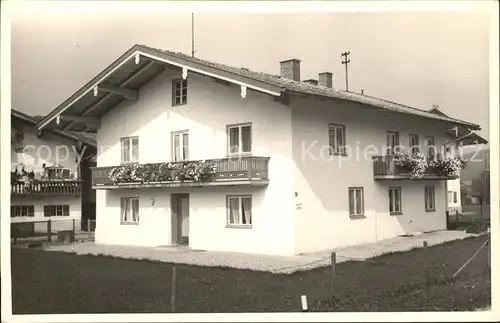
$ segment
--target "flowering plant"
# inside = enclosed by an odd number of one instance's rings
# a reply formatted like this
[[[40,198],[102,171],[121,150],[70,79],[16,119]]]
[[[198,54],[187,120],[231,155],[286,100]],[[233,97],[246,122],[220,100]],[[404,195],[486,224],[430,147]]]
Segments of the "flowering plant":
[[[400,169],[405,172],[408,172],[410,179],[419,179],[423,177],[426,172],[428,164],[427,163],[427,158],[420,153],[416,154],[397,153],[394,160],[394,166]]]
[[[460,174],[461,169],[465,168],[468,165],[465,161],[456,156],[450,156],[445,158],[438,158],[436,159],[433,173],[440,175],[443,175],[457,178]]]
[[[164,163],[148,164],[132,164],[115,167],[109,172],[109,178],[113,183],[142,182],[163,182],[168,181],[177,182],[192,181],[197,182],[210,180],[217,170],[216,163],[212,161],[185,161]]]

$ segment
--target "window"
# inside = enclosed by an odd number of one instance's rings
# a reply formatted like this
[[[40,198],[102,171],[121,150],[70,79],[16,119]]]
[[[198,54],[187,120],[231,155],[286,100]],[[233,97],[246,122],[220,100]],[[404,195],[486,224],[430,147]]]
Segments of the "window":
[[[401,199],[402,201],[401,194],[401,188],[397,187],[392,187],[394,188],[389,188],[389,208],[390,214],[402,214],[402,206]]]
[[[50,167],[46,167],[47,175],[49,179],[68,179],[70,176],[70,171],[71,170],[60,167],[56,167],[52,166]]]
[[[251,227],[252,223],[252,201],[251,196],[227,196],[227,227]]]
[[[435,191],[433,186],[429,186],[425,187],[425,210],[426,212],[430,212],[435,211]]]
[[[252,129],[251,124],[244,124],[240,125],[231,125],[227,127],[229,146],[229,154],[234,154],[251,153],[252,139]]]
[[[434,157],[435,155],[435,148],[434,137],[429,136],[424,138],[424,143],[426,147],[426,154],[430,157]]]
[[[176,132],[172,133],[172,151],[173,161],[188,160],[188,133],[187,131],[184,131],[180,132]]]
[[[137,197],[125,197],[121,198],[121,223],[124,224],[138,224],[139,222],[139,198]]]
[[[173,80],[172,93],[172,105],[174,106],[179,105],[183,105],[187,103],[187,80],[181,79],[176,79],[178,80]]]
[[[418,135],[410,134],[409,137],[410,152],[413,156],[414,155],[420,152],[419,145],[419,137]]]
[[[34,217],[34,205],[12,205],[11,208],[11,217]]]
[[[452,203],[453,199],[453,193],[452,191],[448,191],[448,203]]]
[[[458,194],[455,190],[453,193],[453,203],[457,203],[458,199]]]
[[[352,217],[363,216],[364,212],[363,192],[363,188],[349,188],[349,215]]]
[[[329,127],[328,131],[330,151],[330,155],[344,155],[346,154],[345,147],[346,143],[345,136],[345,126],[341,125],[334,125],[330,124],[328,127]]]
[[[69,216],[69,205],[45,205],[44,208],[44,216],[47,217],[67,216]]]
[[[138,137],[129,137],[127,138],[122,138],[121,141],[122,163],[129,163],[138,162],[138,149],[139,141]]]
[[[386,134],[387,155],[394,155],[397,151],[397,146],[399,146],[399,133],[397,132],[392,132],[388,131]]]

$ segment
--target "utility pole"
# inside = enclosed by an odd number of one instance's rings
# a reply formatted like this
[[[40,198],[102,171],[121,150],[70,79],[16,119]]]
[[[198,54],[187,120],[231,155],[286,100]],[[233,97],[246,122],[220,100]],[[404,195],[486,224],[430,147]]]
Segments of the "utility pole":
[[[194,33],[194,13],[192,13],[192,18],[191,16],[192,24],[192,31],[191,35],[192,39],[192,57],[195,57],[195,50]]]
[[[350,56],[350,51],[346,51],[346,52],[341,53],[341,58],[343,59],[341,63],[345,65],[346,77],[345,82],[346,80],[346,91],[350,91],[348,89],[348,63],[350,63],[350,59],[348,59],[349,54]]]

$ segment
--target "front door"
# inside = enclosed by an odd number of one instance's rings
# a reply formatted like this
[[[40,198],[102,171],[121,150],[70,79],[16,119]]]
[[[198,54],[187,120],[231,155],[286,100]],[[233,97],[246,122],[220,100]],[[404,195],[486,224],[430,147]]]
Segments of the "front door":
[[[189,245],[189,207],[190,209],[189,200],[189,194],[171,194],[172,226],[172,243],[174,244]]]

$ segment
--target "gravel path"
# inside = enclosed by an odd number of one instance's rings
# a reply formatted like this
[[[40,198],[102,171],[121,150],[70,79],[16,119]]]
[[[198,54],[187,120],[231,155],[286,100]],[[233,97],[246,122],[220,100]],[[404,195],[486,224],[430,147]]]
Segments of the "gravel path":
[[[336,251],[338,263],[350,260],[364,260],[384,253],[409,250],[413,248],[423,246],[423,241],[427,241],[429,246],[440,244],[447,241],[463,239],[474,235],[459,231],[440,231],[409,237],[401,237],[379,241],[378,243],[366,244],[294,256],[278,256],[260,255],[229,252],[222,252],[195,250],[187,248],[165,247],[157,247],[153,248],[109,245],[101,245],[89,242],[67,245],[44,245],[44,251],[60,251],[74,253],[81,255],[107,255],[130,259],[145,259],[171,263],[177,263],[207,266],[219,266],[287,274],[298,271],[329,265],[331,252]]]

